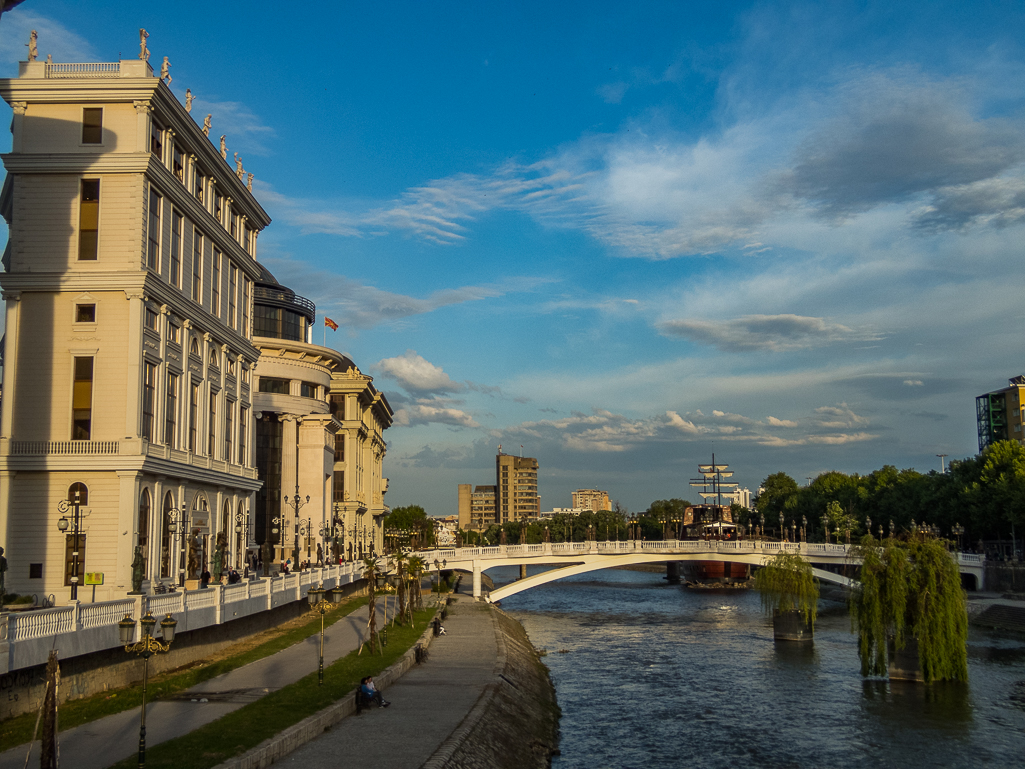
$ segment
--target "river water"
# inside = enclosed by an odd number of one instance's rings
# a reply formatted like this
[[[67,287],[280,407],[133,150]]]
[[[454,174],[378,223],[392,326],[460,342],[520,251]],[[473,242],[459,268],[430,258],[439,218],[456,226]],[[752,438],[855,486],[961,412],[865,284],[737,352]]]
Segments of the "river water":
[[[1025,638],[971,629],[969,641],[969,683],[926,686],[861,678],[856,643],[845,607],[839,602],[822,601],[813,645],[806,648],[773,642],[771,620],[762,614],[757,592],[746,590],[705,592],[667,584],[661,574],[609,569],[560,580],[505,599],[501,607],[522,623],[536,648],[544,649],[562,711],[560,755],[553,760],[554,769],[655,769],[659,767],[1025,767]],[[496,568],[487,572],[499,585],[517,576],[518,568]]]

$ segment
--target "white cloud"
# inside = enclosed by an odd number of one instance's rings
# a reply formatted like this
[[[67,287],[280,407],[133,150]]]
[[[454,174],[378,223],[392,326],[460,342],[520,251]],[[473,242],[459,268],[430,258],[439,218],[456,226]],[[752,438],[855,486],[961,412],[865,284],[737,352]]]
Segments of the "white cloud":
[[[384,375],[393,379],[408,392],[416,394],[457,392],[464,389],[463,385],[454,381],[439,367],[432,364],[413,350],[408,350],[402,356],[383,359],[375,365]]]
[[[792,420],[780,419],[769,415],[766,419],[767,425],[775,427],[786,427],[790,428],[797,427],[798,423]]]
[[[660,331],[667,336],[676,336],[715,346],[724,351],[735,352],[762,350],[777,352],[801,349],[839,342],[862,341],[880,339],[877,335],[865,331],[861,331],[817,317],[800,316],[792,314],[773,315],[750,315],[731,320],[722,321],[689,319],[667,320],[658,324]]]
[[[55,62],[69,62],[73,63],[95,61],[99,58],[91,44],[79,35],[69,30],[57,21],[38,14],[29,8],[17,7],[3,14],[3,33],[0,37],[0,61],[9,65],[27,59],[27,47],[30,31],[35,29],[38,35],[37,44],[40,60],[44,60],[49,53]],[[134,56],[132,51],[126,51],[126,58]],[[111,55],[107,60],[115,60]]]
[[[222,101],[204,98],[202,94],[194,92],[194,100],[191,115],[198,125],[202,125],[204,117],[208,114],[212,114],[210,140],[219,147],[219,136],[225,135],[229,161],[233,161],[233,152],[263,156],[270,155],[271,151],[266,142],[277,134],[272,127],[265,125],[259,117],[248,107],[240,102],[230,101]],[[180,89],[179,99],[185,103],[184,89]]]
[[[451,408],[426,405],[417,403],[406,405],[395,410],[393,425],[397,427],[409,427],[434,423],[451,425],[456,427],[475,428],[481,427],[471,416],[462,410]]]

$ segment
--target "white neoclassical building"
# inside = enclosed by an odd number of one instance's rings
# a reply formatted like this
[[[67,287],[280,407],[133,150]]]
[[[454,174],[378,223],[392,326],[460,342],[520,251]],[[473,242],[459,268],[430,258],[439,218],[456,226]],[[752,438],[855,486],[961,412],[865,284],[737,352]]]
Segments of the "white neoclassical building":
[[[74,528],[59,530],[60,518],[75,519],[61,502],[79,500],[78,576],[103,574],[96,599],[119,597],[132,589],[132,561],[143,570],[144,588],[196,579],[204,567],[236,565],[257,531],[252,516],[259,479],[254,461],[253,368],[260,355],[252,340],[253,288],[262,271],[255,260],[257,235],[271,221],[250,190],[240,162],[232,169],[225,155],[143,59],[108,63],[70,64],[23,61],[17,78],[0,80],[0,94],[14,110],[12,151],[2,157],[7,172],[0,207],[10,231],[0,282],[6,304],[5,363],[0,431],[0,546],[7,548],[7,590],[69,600],[75,559]]]

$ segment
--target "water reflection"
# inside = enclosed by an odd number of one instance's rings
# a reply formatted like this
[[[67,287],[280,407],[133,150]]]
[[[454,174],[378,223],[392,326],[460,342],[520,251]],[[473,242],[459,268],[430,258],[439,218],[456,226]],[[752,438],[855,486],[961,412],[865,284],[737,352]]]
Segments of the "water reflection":
[[[551,670],[563,712],[561,754],[552,764],[556,769],[642,767],[938,767],[1019,765],[1025,739],[1025,645],[1020,640],[971,630],[969,659],[970,685],[920,685],[861,679],[856,645],[846,610],[839,602],[821,606],[814,644],[773,643],[771,620],[762,614],[758,595],[748,591],[698,592],[667,584],[658,574],[610,570],[556,582],[506,599],[502,608],[523,622],[534,644],[550,651],[544,661]],[[490,571],[497,583],[516,578],[516,569]]]

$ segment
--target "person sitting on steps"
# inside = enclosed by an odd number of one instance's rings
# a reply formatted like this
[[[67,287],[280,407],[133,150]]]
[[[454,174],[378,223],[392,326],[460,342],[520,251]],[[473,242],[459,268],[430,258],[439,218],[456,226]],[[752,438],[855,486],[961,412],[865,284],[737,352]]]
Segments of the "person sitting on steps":
[[[367,676],[361,683],[361,691],[368,699],[377,703],[380,708],[388,707],[391,703],[383,699],[383,695],[375,687],[372,676]]]

